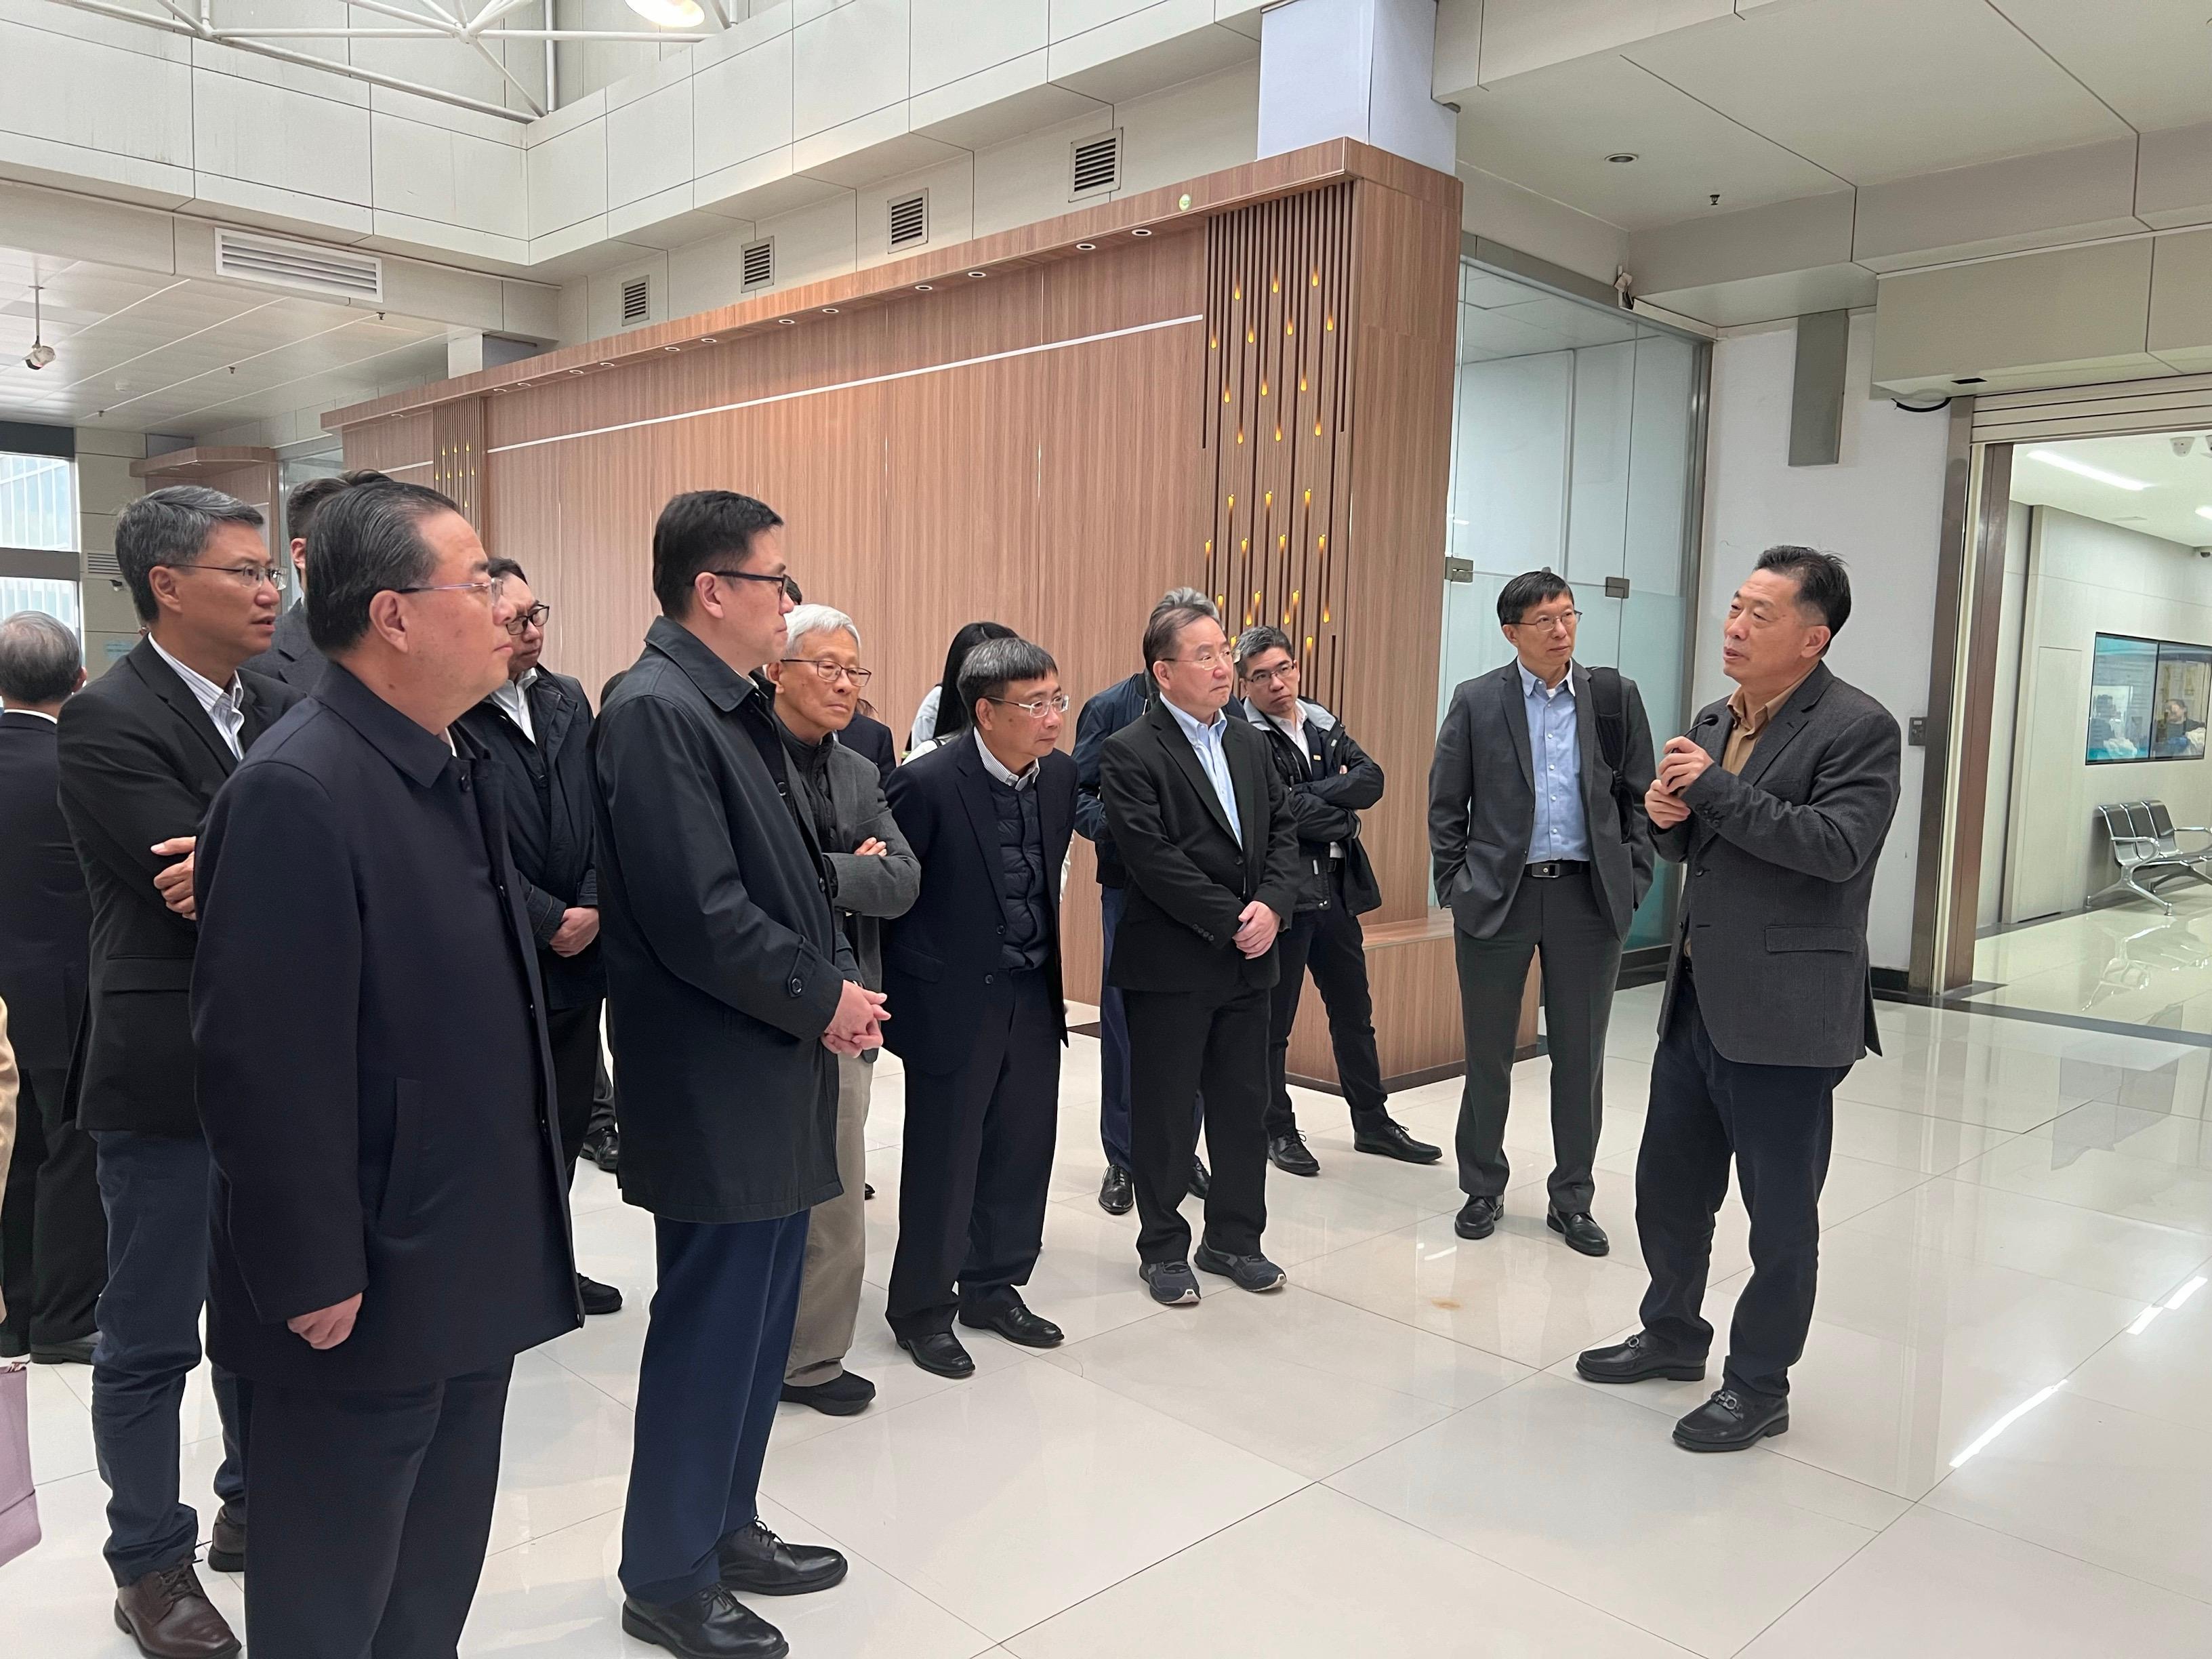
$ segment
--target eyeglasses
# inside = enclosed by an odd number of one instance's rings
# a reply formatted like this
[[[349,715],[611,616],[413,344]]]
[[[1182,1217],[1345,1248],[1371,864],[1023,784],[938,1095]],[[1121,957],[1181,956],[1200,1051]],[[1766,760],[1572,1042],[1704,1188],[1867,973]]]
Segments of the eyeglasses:
[[[784,658],[779,660],[786,664],[811,665],[823,681],[835,684],[842,678],[849,682],[858,690],[864,689],[872,676],[872,671],[863,668],[849,668],[831,659]]]
[[[283,585],[282,567],[274,564],[237,566],[228,566],[194,562],[171,563],[167,567],[174,569],[195,569],[210,571],[230,576],[250,588],[258,588],[264,583],[281,588]]]
[[[508,633],[518,637],[531,627],[543,628],[550,616],[550,606],[542,601],[532,605],[529,609],[516,615],[503,624]]]
[[[787,575],[713,568],[702,572],[725,580],[769,584],[781,587],[787,584]]]
[[[471,581],[452,584],[418,585],[396,588],[390,591],[404,595],[442,592],[467,592],[481,597],[488,602],[495,599],[499,584],[498,578],[480,578]]]
[[[992,703],[1017,709],[1034,719],[1040,719],[1048,711],[1064,713],[1069,708],[1071,699],[1063,690],[1044,698],[1024,702],[1016,702],[995,697],[985,699]]]
[[[1260,685],[1273,685],[1296,679],[1299,673],[1299,665],[1292,662],[1277,668],[1247,671],[1246,678],[1252,683]]]
[[[1186,663],[1201,669],[1209,670],[1222,665],[1229,661],[1228,656],[1208,647],[1187,658],[1165,658],[1158,660]]]
[[[1569,631],[1583,613],[1577,610],[1569,610],[1553,617],[1526,619],[1515,626],[1546,632],[1559,633]]]

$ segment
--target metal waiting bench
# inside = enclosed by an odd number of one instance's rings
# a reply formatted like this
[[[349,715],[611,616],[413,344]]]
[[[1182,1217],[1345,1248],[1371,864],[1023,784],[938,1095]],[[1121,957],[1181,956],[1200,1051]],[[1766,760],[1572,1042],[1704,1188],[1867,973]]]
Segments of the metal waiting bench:
[[[2120,878],[2090,898],[2090,906],[2123,892],[2150,901],[2170,917],[2174,908],[2155,890],[2177,878],[2191,878],[2212,886],[2212,876],[2204,866],[2212,864],[2212,827],[2174,825],[2163,802],[2148,800],[2102,805],[2096,808],[2108,835]],[[2203,845],[2185,850],[2178,841],[2182,833],[2204,837]]]

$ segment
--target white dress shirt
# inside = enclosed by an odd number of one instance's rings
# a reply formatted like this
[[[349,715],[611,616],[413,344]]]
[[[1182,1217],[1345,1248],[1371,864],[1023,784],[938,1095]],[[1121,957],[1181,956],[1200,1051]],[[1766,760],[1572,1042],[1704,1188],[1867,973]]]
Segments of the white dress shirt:
[[[25,714],[47,720],[51,723],[58,724],[58,716],[42,710],[25,708],[7,707],[2,712]]]
[[[1204,724],[1176,705],[1162,699],[1188,739],[1227,816],[1232,832],[1242,843],[1242,828],[1224,746],[1224,737],[1228,724],[1224,714],[1217,710],[1210,724]]]
[[[1008,769],[996,758],[985,742],[981,729],[977,728],[974,734],[975,746],[987,773],[999,782],[1019,792],[1034,783],[1038,775],[1037,763],[1033,759],[1024,771],[1018,775]]]
[[[191,691],[236,759],[242,759],[243,683],[234,670],[228,687],[220,686],[171,654],[149,632],[148,642]]]
[[[492,699],[518,727],[527,740],[535,744],[534,727],[527,693],[538,678],[539,670],[534,666],[520,678],[506,681],[492,693]]]

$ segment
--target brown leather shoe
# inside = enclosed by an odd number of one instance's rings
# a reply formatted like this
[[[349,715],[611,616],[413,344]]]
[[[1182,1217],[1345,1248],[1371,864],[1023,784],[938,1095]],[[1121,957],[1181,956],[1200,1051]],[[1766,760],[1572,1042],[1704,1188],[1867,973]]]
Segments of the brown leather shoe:
[[[226,1620],[204,1594],[191,1562],[149,1573],[118,1590],[113,1611],[117,1627],[131,1636],[148,1659],[226,1659],[240,1652],[242,1645]]]

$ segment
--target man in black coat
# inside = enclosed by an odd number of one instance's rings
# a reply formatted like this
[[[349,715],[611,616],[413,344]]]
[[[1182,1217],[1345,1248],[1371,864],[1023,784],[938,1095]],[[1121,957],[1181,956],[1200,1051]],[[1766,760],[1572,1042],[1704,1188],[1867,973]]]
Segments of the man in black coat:
[[[1102,802],[1127,875],[1125,908],[1106,978],[1122,992],[1130,1029],[1133,1152],[1141,1272],[1156,1301],[1168,1306],[1198,1300],[1187,1224],[1177,1212],[1187,1188],[1194,1133],[1182,1103],[1202,1091],[1213,1169],[1196,1266],[1253,1291],[1279,1289],[1285,1276],[1262,1251],[1270,990],[1277,977],[1276,936],[1295,912],[1298,878],[1297,834],[1282,781],[1249,723],[1224,717],[1234,672],[1229,642],[1210,607],[1176,604],[1157,609],[1145,633],[1145,661],[1160,695],[1144,717],[1107,741],[1102,765]]]
[[[847,1571],[836,1552],[783,1543],[758,1522],[756,1492],[787,1364],[811,1207],[837,1194],[836,1056],[880,1045],[884,998],[864,988],[836,922],[817,834],[793,799],[781,737],[754,671],[784,654],[788,600],[779,517],[757,500],[718,489],[678,495],[663,508],[653,539],[653,586],[663,612],[593,727],[599,890],[623,1139],[620,1173],[625,1200],[654,1214],[659,1275],[640,1371],[621,1568],[625,1632],[684,1655],[781,1655],[782,1637],[736,1600],[736,1591],[792,1594],[829,1587]]]
[[[0,1358],[28,1354],[38,1362],[91,1363],[96,1303],[106,1278],[106,1235],[92,1139],[68,1116],[64,1093],[86,995],[90,912],[84,882],[57,799],[58,718],[64,702],[85,683],[77,636],[50,615],[27,611],[0,622],[0,1000],[8,1009],[9,1033],[21,1073],[17,1140],[0,1207],[0,1297],[8,1310],[0,1328]]]
[[[330,665],[315,690],[253,752],[216,801],[197,878],[204,932],[191,998],[203,1115],[216,1172],[209,1344],[216,1360],[253,1381],[254,1526],[246,1590],[248,1637],[257,1653],[305,1656],[453,1653],[471,1601],[489,1537],[512,1358],[579,1324],[534,943],[483,757],[453,723],[503,677],[509,642],[477,536],[447,499],[421,486],[386,483],[349,492],[323,510],[308,617]]]
[[[198,1516],[179,1497],[179,1414],[185,1380],[200,1358],[199,1317],[208,1291],[210,1161],[195,1086],[189,994],[199,937],[192,884],[197,839],[210,804],[244,755],[298,698],[289,688],[238,667],[269,641],[279,592],[258,509],[209,489],[187,485],[157,490],[127,505],[115,526],[116,556],[147,637],[62,708],[58,725],[58,791],[92,902],[88,1022],[78,1075],[77,1122],[94,1137],[108,1237],[108,1280],[99,1305],[92,1414],[100,1470],[111,1490],[106,1559],[118,1585],[118,1615],[144,1652],[161,1658],[231,1652],[236,1640],[192,1575]],[[208,1560],[217,1571],[240,1571],[245,1555],[246,1389],[219,1357],[214,1376],[227,1447],[214,1486],[222,1501]]]
[[[1416,1139],[1387,1113],[1359,915],[1380,907],[1381,892],[1360,836],[1359,811],[1379,802],[1385,785],[1382,768],[1359,746],[1330,710],[1299,696],[1301,670],[1291,638],[1279,628],[1262,623],[1246,629],[1236,644],[1242,715],[1265,739],[1269,757],[1282,779],[1299,842],[1300,886],[1296,914],[1278,939],[1279,975],[1271,1002],[1267,1143],[1270,1162],[1289,1175],[1316,1176],[1321,1168],[1298,1130],[1287,1085],[1287,1054],[1309,968],[1323,1000],[1340,1089],[1350,1109],[1355,1151],[1417,1164],[1437,1162],[1442,1148]]]
[[[242,665],[282,682],[303,694],[313,691],[326,665],[326,659],[311,637],[304,598],[309,579],[310,546],[314,520],[323,506],[343,492],[365,483],[389,481],[386,474],[368,468],[307,480],[291,489],[284,505],[284,527],[301,598],[279,615],[267,651]]]
[[[907,1068],[898,1244],[889,1286],[887,1316],[896,1338],[924,1370],[955,1378],[972,1375],[973,1360],[951,1328],[953,1319],[1030,1348],[1057,1346],[1061,1330],[1029,1310],[1020,1295],[1040,1253],[1056,1128],[1060,1053],[1066,1036],[1060,965],[1058,880],[1074,822],[1075,764],[1055,749],[1067,704],[1052,656],[1030,641],[989,640],[970,650],[959,674],[958,696],[973,714],[974,730],[900,769],[890,786],[890,808],[921,864],[921,891],[913,908],[886,928],[885,988],[899,1016],[887,1039]]]
[[[508,842],[537,949],[552,1058],[560,1141],[570,1177],[590,1124],[600,1061],[600,1021],[605,985],[599,951],[593,787],[587,745],[592,714],[580,684],[541,665],[549,607],[538,600],[520,563],[496,557],[489,564],[513,646],[502,685],[462,716],[459,724],[476,739],[501,788]],[[578,1272],[578,1295],[586,1315],[611,1315],[623,1306],[621,1291]]]

